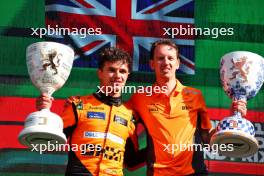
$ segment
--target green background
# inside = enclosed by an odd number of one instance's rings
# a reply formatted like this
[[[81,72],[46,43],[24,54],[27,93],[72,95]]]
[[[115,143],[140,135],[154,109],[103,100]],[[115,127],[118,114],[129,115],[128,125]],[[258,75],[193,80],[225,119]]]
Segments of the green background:
[[[198,36],[195,41],[195,75],[176,75],[184,84],[198,88],[203,92],[207,106],[210,108],[229,108],[231,102],[224,92],[220,83],[219,76],[219,60],[225,53],[236,50],[244,50],[254,52],[264,56],[264,15],[263,10],[264,4],[264,0],[195,0],[195,27],[208,28],[220,27],[234,28],[234,36],[220,36],[215,39],[210,36]],[[30,44],[41,40],[41,39],[25,36],[17,36],[9,34],[10,29],[25,29],[45,27],[45,13],[44,9],[45,3],[43,0],[13,0],[9,1],[0,1],[0,96],[36,97],[40,94],[37,89],[33,87],[29,79],[25,62],[25,49]],[[65,154],[54,154],[40,155],[22,150],[0,150],[0,175],[62,175],[58,173],[64,168],[67,158]],[[98,83],[95,69],[89,69],[73,68],[70,76],[64,87],[54,94],[54,98],[65,98],[71,95],[84,95],[94,92]],[[128,83],[130,85],[150,85],[154,80],[154,75],[151,73],[138,73],[132,73]],[[248,109],[259,111],[264,111],[264,85],[257,96],[248,102]],[[17,173],[5,172],[10,165],[22,164],[26,167],[33,164],[40,169],[38,173],[26,173],[26,168],[24,173]],[[54,172],[59,174],[45,174],[40,171],[48,166],[56,165],[61,170]],[[145,169],[144,167],[132,173],[125,171],[126,175],[145,175]],[[144,146],[144,134],[140,141]],[[123,99],[128,99],[130,95],[126,94]],[[11,156],[14,160],[9,160]]]

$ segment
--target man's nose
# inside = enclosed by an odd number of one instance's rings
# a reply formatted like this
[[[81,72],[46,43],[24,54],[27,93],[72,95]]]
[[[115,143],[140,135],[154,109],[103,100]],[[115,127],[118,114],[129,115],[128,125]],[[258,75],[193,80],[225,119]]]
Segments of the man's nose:
[[[116,78],[120,78],[121,77],[121,73],[118,71],[116,71],[114,75]]]
[[[165,57],[163,61],[163,63],[167,65],[168,63],[169,65],[170,61],[168,57]]]

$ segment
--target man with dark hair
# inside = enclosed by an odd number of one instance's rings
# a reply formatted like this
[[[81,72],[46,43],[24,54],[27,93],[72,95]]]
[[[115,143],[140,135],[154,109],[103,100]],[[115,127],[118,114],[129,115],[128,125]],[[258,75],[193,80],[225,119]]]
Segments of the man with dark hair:
[[[203,96],[200,90],[182,85],[176,77],[176,70],[179,69],[180,63],[178,48],[171,40],[160,40],[152,44],[150,58],[150,66],[155,71],[156,81],[153,87],[161,87],[166,86],[166,91],[162,93],[153,91],[151,97],[145,93],[137,93],[132,96],[130,103],[133,107],[134,111],[140,116],[146,128],[147,134],[147,153],[148,151],[147,172],[147,176],[165,176],[188,175],[206,175],[207,171],[203,157],[203,150],[194,151],[194,146],[204,143],[209,143],[211,137],[215,130],[212,127]],[[239,111],[245,116],[246,111],[246,107],[244,102],[234,102],[233,108]]]
[[[112,62],[112,63],[117,61],[121,61],[122,64],[127,64],[129,73],[131,73],[132,69],[132,59],[128,53],[121,49],[113,47],[109,47],[111,48],[107,48],[100,53],[100,57],[98,59],[98,68],[102,70],[106,62]]]
[[[69,156],[66,175],[77,175],[96,176],[103,175],[122,176],[124,150],[125,150],[126,139],[133,136],[135,132],[135,127],[133,119],[132,110],[121,102],[121,90],[125,85],[127,79],[132,67],[132,60],[128,53],[118,48],[106,48],[100,55],[98,62],[98,68],[97,72],[100,82],[100,90],[93,94],[86,96],[72,97],[67,100],[62,116],[64,124],[64,132],[68,138],[68,142],[71,146],[75,145],[79,146],[83,146],[81,151],[69,151]],[[37,109],[50,108],[53,99],[44,94],[37,99]],[[111,87],[111,89],[106,88]]]

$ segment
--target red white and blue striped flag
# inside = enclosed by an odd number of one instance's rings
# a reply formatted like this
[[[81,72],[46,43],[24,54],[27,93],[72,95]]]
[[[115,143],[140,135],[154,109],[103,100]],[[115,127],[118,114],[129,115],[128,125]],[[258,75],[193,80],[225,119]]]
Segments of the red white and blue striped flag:
[[[169,36],[165,35],[165,28],[194,27],[194,0],[103,0],[46,0],[46,27],[58,29],[70,29],[73,35],[46,35],[47,39],[68,44],[75,48],[76,54],[74,63],[74,67],[97,67],[97,55],[102,48],[113,46],[121,47],[129,52],[133,58],[133,71],[151,71],[148,63],[150,46],[155,41],[162,38],[168,38]],[[194,37],[190,35],[177,35],[173,40],[179,45],[181,62],[182,63],[179,72],[189,74],[194,74]],[[91,35],[81,35],[83,28]],[[74,30],[79,28],[79,33]]]

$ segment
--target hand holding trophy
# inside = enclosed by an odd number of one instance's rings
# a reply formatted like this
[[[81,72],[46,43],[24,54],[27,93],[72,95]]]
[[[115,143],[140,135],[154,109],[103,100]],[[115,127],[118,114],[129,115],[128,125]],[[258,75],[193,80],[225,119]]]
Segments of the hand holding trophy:
[[[68,78],[72,67],[74,55],[74,51],[69,47],[65,45],[59,43],[51,42],[37,42],[39,43],[34,43],[27,47],[26,54],[26,61],[29,75],[32,82],[40,91],[41,93],[45,93],[51,96],[53,92],[62,87]],[[31,148],[33,144],[44,144],[51,143],[66,144],[66,138],[63,132],[63,123],[61,118],[57,114],[53,113],[48,109],[43,109],[40,111],[34,112],[28,115],[25,121],[24,129],[20,133],[18,137],[20,143]]]
[[[221,60],[220,71],[220,76],[221,80],[224,90],[228,96],[234,100],[243,100],[245,101],[254,97],[260,89],[264,81],[264,59],[260,56],[254,53],[245,51],[236,51],[227,54],[223,56]],[[231,157],[246,157],[252,155],[258,151],[258,142],[254,136],[255,132],[253,124],[245,118],[242,118],[240,112],[234,112],[234,116],[227,117],[220,121],[216,128],[216,133],[212,136],[211,140],[211,144],[233,144],[234,150],[232,151],[219,151],[220,154]]]

